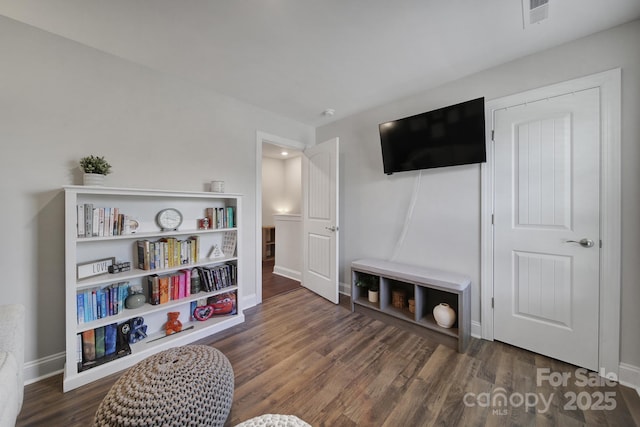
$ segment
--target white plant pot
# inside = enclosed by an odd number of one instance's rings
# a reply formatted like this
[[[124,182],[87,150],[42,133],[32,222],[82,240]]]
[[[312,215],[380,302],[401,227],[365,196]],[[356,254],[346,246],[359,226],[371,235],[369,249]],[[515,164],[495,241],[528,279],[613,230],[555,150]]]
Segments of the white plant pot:
[[[433,308],[433,314],[437,324],[442,327],[447,328],[451,328],[455,322],[456,318],[456,314],[454,310],[446,303],[440,303]]]
[[[373,291],[369,290],[368,293],[368,298],[369,302],[376,303],[378,302],[379,294],[379,292],[377,291]]]
[[[83,184],[87,186],[103,186],[104,184],[105,178],[106,176],[102,174],[86,173],[85,173],[83,177]]]

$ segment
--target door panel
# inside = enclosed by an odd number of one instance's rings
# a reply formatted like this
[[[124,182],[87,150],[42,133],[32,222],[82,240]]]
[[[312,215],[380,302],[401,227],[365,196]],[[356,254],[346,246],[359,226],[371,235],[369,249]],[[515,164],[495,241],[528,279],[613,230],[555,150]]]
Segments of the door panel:
[[[302,209],[303,225],[303,276],[302,285],[321,296],[337,304],[339,300],[338,293],[338,238],[339,234],[338,219],[338,151],[339,141],[335,138],[305,150],[302,167],[303,181],[303,205]]]
[[[588,248],[572,242],[585,238],[598,242],[600,237],[599,222],[599,93],[596,88],[495,111],[495,142],[494,299],[494,335],[495,339],[593,370],[598,370],[599,278],[599,244]]]

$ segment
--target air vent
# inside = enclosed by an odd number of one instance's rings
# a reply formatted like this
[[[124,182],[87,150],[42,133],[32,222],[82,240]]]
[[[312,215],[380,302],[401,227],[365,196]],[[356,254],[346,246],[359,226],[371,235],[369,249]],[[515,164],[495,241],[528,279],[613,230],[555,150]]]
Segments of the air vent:
[[[530,25],[538,23],[548,18],[548,12],[549,0],[522,0],[523,10],[523,20],[524,28],[526,28]]]

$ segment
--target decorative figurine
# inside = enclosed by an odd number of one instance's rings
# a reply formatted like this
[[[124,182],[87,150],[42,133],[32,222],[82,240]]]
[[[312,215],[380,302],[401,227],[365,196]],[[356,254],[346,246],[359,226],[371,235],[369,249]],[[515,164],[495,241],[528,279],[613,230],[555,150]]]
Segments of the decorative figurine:
[[[178,318],[181,312],[168,312],[168,320],[165,327],[166,331],[166,335],[170,335],[174,333],[180,332],[182,329],[182,324]]]
[[[137,342],[147,337],[147,325],[144,324],[144,319],[141,317],[136,317],[128,321],[129,327],[129,343],[132,344]]]

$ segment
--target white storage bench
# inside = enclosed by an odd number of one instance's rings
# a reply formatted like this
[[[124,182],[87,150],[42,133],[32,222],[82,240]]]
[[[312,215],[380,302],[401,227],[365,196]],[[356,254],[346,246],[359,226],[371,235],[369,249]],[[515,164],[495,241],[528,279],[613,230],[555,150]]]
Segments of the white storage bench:
[[[461,353],[465,352],[470,341],[471,317],[470,278],[464,275],[428,268],[375,259],[363,259],[352,262],[351,267],[352,276],[351,303],[352,310],[364,313],[376,318],[408,329],[456,349]],[[433,308],[444,301],[456,311],[456,321],[451,328],[445,328],[438,325],[433,316]],[[365,276],[379,283],[379,301],[374,303],[369,302],[366,289],[355,284]],[[414,301],[412,312],[409,307],[409,299]]]

